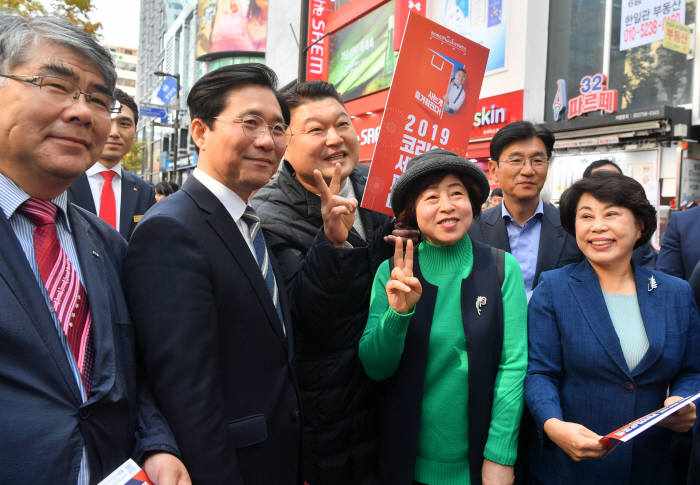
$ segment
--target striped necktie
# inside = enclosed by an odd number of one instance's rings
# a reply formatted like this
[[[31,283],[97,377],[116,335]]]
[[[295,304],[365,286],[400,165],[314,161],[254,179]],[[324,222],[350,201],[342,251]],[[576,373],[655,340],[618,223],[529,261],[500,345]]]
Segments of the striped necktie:
[[[28,218],[35,226],[33,234],[33,244],[38,268],[50,301],[61,325],[81,376],[86,395],[89,395],[90,379],[94,362],[94,350],[91,333],[91,316],[85,290],[71,262],[58,239],[55,222],[58,207],[51,202],[30,197],[17,209]]]
[[[282,326],[283,333],[286,337],[286,330],[279,302],[279,295],[275,277],[270,263],[269,256],[261,227],[260,218],[252,207],[247,206],[242,216],[248,227],[250,238],[253,244],[258,265],[271,297]]]

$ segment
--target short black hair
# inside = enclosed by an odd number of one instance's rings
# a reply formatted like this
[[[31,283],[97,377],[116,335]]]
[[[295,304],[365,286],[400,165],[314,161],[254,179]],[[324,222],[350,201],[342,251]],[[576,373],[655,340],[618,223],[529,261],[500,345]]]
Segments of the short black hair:
[[[564,229],[575,237],[575,225],[577,205],[582,195],[587,193],[600,201],[610,203],[617,206],[624,207],[632,211],[636,219],[642,226],[641,236],[636,242],[634,248],[641,246],[649,241],[657,226],[656,210],[649,202],[643,187],[639,182],[630,177],[610,172],[601,172],[583,178],[576,182],[560,196],[560,207],[559,205],[561,222]]]
[[[191,119],[200,119],[211,128],[213,124],[214,117],[218,116],[225,108],[227,96],[230,90],[246,85],[256,85],[270,89],[274,94],[280,106],[285,123],[289,124],[289,108],[277,89],[277,75],[268,67],[259,63],[244,63],[224,66],[202,76],[192,87],[188,96],[187,101]]]
[[[490,195],[490,197],[498,196],[499,197],[503,197],[503,193],[501,188],[496,188],[494,189],[493,189]]]
[[[455,71],[455,75],[459,72],[461,71],[462,72],[466,75],[466,71],[465,68],[461,67],[459,68]]]
[[[174,193],[179,190],[179,186],[177,183],[165,180],[157,183],[154,187],[155,193],[162,195],[166,197]]]
[[[593,162],[587,166],[583,173],[582,177],[586,178],[591,176],[593,171],[603,166],[610,165],[616,168],[619,174],[623,174],[621,168],[614,162],[610,160],[606,159],[602,159]]]
[[[129,107],[133,113],[135,127],[138,123],[139,114],[138,111],[138,107],[134,99],[129,95],[125,92],[118,88],[115,88],[113,96],[121,105]]]
[[[287,103],[290,111],[310,101],[316,101],[328,98],[335,99],[341,106],[345,107],[343,100],[333,84],[323,81],[308,81],[295,84],[281,93]]]
[[[493,137],[490,144],[490,158],[498,163],[501,154],[506,147],[515,142],[526,140],[533,138],[538,138],[544,143],[546,150],[548,159],[551,158],[554,142],[554,136],[550,130],[543,126],[536,126],[532,123],[528,121],[518,121],[509,124],[500,129]]]
[[[470,177],[464,174],[442,170],[438,170],[427,175],[412,187],[408,191],[404,208],[397,218],[398,222],[408,227],[418,229],[416,211],[418,198],[422,192],[432,185],[439,182],[448,175],[454,175],[463,183],[467,190],[472,210],[473,219],[479,218],[481,211],[481,190],[476,182]]]

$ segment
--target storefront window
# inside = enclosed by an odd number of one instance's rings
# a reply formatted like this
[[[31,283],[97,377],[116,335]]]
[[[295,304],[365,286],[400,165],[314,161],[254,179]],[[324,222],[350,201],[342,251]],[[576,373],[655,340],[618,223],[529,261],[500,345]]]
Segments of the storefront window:
[[[663,40],[659,40],[639,46],[621,50],[621,34],[624,40],[625,33],[621,23],[622,9],[619,1],[613,6],[611,54],[609,86],[619,91],[620,109],[641,109],[665,105],[675,106],[690,103],[692,95],[692,60],[687,60],[685,54],[669,50],[663,47]],[[680,9],[685,2],[685,24],[693,23],[695,18],[696,0],[686,0],[684,1],[668,2],[669,14],[673,14],[674,4]],[[660,29],[662,24],[651,20],[651,24],[645,25],[641,21],[638,31],[643,28],[650,31]],[[653,15],[653,8],[659,3],[660,8],[664,8],[660,2],[646,2],[651,4],[650,20]],[[679,14],[678,19],[683,19]]]
[[[578,92],[578,81],[586,75],[591,75],[601,71],[603,67],[603,56],[605,13],[605,0],[556,0],[550,2],[550,15],[549,26],[547,72],[545,121],[553,122],[553,114],[550,107],[557,91],[557,79],[565,79],[570,93]]]
[[[393,48],[394,10],[394,1],[392,0],[330,36],[330,58],[328,82],[333,83],[346,101],[388,88],[391,82],[396,62],[397,54]]]

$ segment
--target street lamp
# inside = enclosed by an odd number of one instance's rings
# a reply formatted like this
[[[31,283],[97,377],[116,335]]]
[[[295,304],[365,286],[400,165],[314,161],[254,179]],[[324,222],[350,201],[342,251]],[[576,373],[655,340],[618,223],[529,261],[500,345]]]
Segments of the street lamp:
[[[173,174],[170,178],[173,181],[177,181],[177,164],[179,148],[179,121],[180,99],[180,74],[172,74],[161,71],[157,71],[152,74],[162,77],[173,77],[176,81],[176,90],[175,113],[175,117],[173,125],[174,129]]]

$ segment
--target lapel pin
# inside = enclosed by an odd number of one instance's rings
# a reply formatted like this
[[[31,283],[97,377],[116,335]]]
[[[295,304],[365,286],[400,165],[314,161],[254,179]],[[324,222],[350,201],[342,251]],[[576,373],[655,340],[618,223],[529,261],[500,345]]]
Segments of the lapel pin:
[[[483,296],[478,296],[476,300],[476,304],[475,304],[477,312],[477,313],[480,317],[481,314],[481,310],[487,303],[487,298]]]
[[[658,287],[658,285],[654,277],[655,276],[650,276],[649,280],[648,281],[648,292],[650,292],[650,293]]]
[[[97,251],[93,250],[92,249],[92,254],[96,257],[100,257],[99,253]]]

